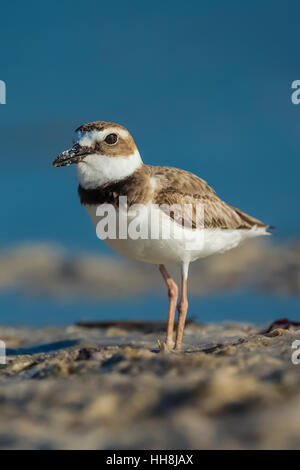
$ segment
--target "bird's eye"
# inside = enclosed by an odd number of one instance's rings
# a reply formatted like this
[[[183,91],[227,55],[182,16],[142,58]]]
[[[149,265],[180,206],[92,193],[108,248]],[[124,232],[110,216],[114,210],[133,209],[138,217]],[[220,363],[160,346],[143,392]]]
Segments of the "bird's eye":
[[[117,134],[112,133],[112,134],[107,135],[105,139],[105,142],[110,145],[112,145],[116,143],[118,139],[118,138]]]

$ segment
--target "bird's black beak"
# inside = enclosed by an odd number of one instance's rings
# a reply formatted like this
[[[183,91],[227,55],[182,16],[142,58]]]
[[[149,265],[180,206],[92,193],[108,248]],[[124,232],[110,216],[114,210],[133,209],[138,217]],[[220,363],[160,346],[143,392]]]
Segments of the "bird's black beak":
[[[80,162],[86,157],[88,153],[86,148],[82,147],[78,144],[75,144],[71,149],[67,150],[62,153],[54,160],[53,165],[55,167],[57,167],[68,166],[72,164],[76,164]]]

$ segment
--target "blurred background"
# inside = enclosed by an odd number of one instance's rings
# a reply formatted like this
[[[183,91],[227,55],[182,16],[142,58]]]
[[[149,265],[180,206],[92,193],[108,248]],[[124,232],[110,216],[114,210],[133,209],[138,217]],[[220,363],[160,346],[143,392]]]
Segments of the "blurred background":
[[[224,255],[195,263],[191,269],[191,292],[190,315],[204,322],[232,319],[263,323],[283,316],[299,320],[300,266],[300,246],[297,241],[300,232],[299,203],[300,107],[291,103],[291,83],[300,77],[300,67],[298,41],[300,5],[295,1],[238,2],[208,1],[120,2],[54,0],[50,2],[6,2],[1,7],[0,53],[1,57],[0,77],[7,85],[7,104],[0,107],[1,167],[0,296],[0,324],[5,325],[42,325],[67,324],[77,320],[138,319],[164,319],[167,311],[167,296],[155,267],[126,262],[118,257],[98,239],[87,215],[78,200],[74,168],[53,169],[51,165],[56,156],[71,145],[74,129],[84,122],[98,120],[116,121],[127,127],[133,135],[145,163],[175,166],[190,170],[209,182],[223,199],[265,222],[276,226],[272,240],[256,241]]]

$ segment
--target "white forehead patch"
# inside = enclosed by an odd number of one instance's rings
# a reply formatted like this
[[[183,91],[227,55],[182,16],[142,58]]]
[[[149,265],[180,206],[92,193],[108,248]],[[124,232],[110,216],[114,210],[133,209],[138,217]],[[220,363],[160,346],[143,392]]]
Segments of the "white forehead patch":
[[[107,135],[114,133],[126,139],[129,135],[128,131],[120,128],[111,127],[99,132],[99,130],[85,131],[81,132],[81,131],[76,132],[75,137],[76,143],[84,147],[92,147],[97,142],[99,142],[105,139]]]

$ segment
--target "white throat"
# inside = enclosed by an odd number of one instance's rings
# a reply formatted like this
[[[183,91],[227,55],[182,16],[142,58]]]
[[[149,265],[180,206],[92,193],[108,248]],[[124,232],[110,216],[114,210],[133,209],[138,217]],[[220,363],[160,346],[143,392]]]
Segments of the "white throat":
[[[84,189],[94,189],[103,185],[109,183],[123,179],[134,173],[134,171],[142,165],[142,160],[137,149],[132,155],[128,156],[110,157],[105,155],[93,154],[89,155],[81,162],[77,164],[77,175],[79,183]]]

